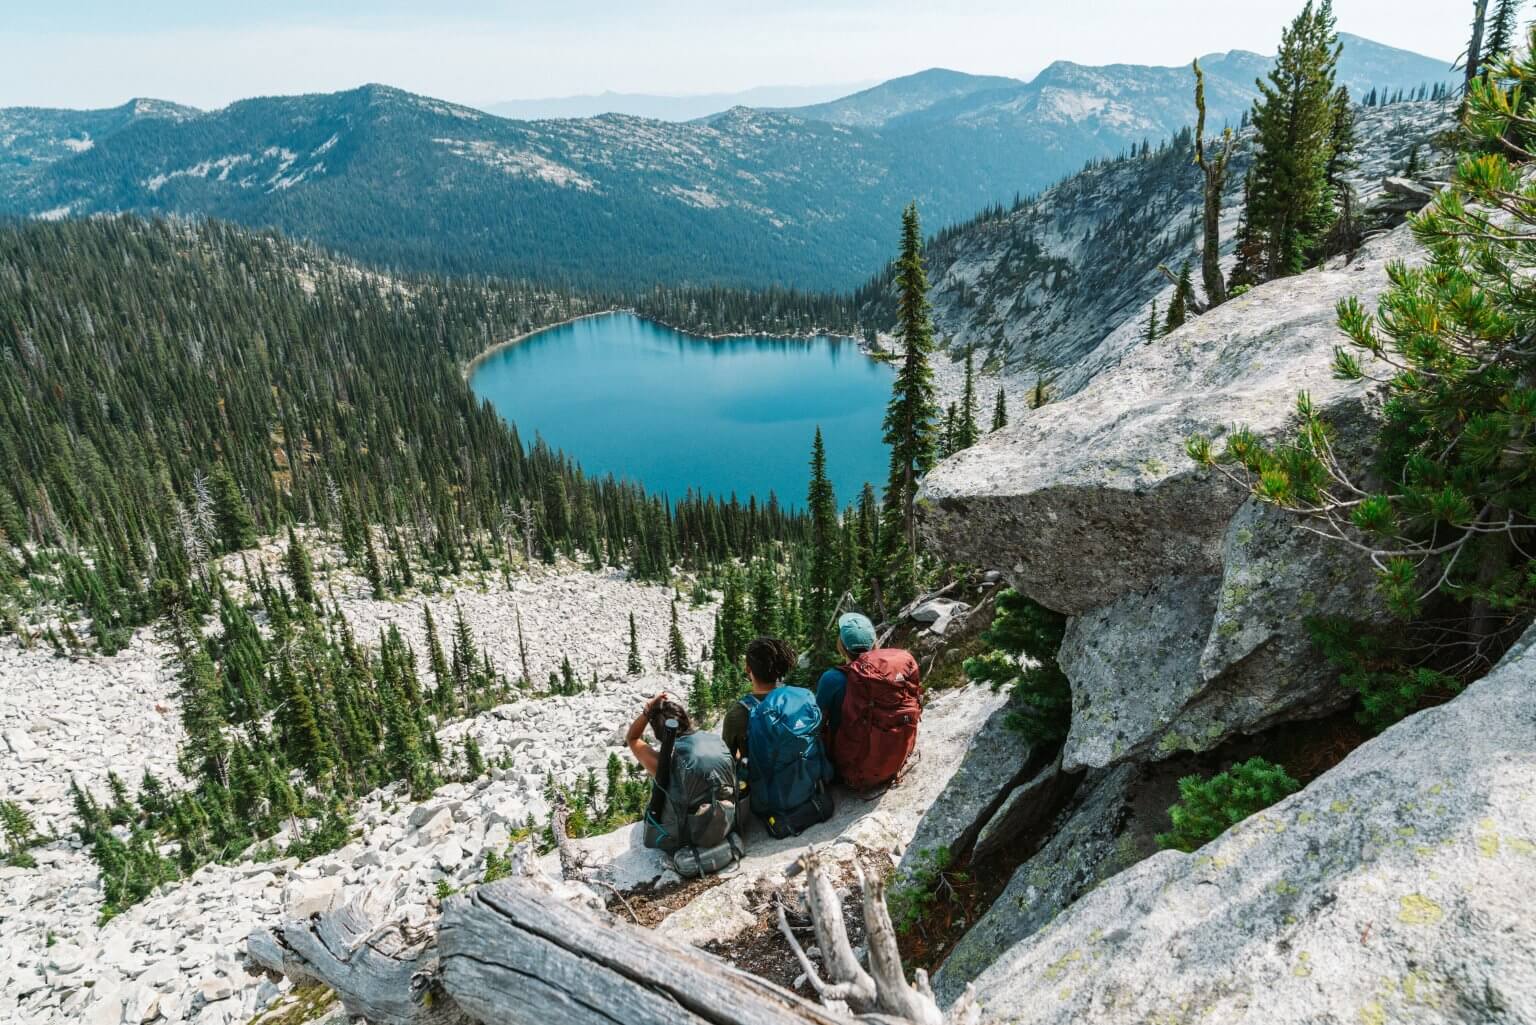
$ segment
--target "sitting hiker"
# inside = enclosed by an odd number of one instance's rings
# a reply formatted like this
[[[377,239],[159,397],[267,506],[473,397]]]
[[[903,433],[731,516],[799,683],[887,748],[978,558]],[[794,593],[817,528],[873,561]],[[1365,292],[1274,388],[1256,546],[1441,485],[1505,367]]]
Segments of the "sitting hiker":
[[[837,778],[855,790],[868,790],[888,783],[897,777],[914,748],[922,712],[922,692],[919,669],[913,656],[901,648],[876,649],[874,625],[863,614],[849,613],[839,617],[837,647],[845,665],[827,670],[818,681],[816,699],[826,723],[826,736]]]
[[[718,735],[695,731],[684,707],[664,691],[652,697],[630,725],[625,743],[654,782],[644,821],[644,845],[671,854],[674,869],[685,878],[718,872],[745,852],[736,828],[735,771],[730,752]],[[647,724],[660,744],[659,752],[642,738]]]
[[[761,637],[748,644],[745,661],[752,692],[727,712],[722,727],[723,740],[738,760],[738,775],[747,778],[751,809],[775,839],[793,835],[832,816],[833,802],[825,784],[831,777],[831,767],[820,738],[822,718],[814,697],[806,688],[780,685],[795,663],[795,653],[781,640]]]

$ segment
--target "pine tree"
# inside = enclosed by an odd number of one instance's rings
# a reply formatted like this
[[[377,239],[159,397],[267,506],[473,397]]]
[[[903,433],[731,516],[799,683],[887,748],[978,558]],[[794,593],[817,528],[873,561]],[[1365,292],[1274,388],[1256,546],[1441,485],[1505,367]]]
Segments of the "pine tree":
[[[178,653],[177,690],[185,739],[182,750],[184,775],[222,780],[227,770],[229,745],[223,731],[226,720],[221,687],[215,666],[195,627],[181,610],[174,610],[171,622],[171,639]]]
[[[701,726],[707,722],[713,707],[713,691],[709,682],[705,680],[702,671],[696,669],[693,674],[687,705],[689,715],[696,726]]]
[[[1482,54],[1482,73],[1486,77],[1492,68],[1508,55],[1518,40],[1518,12],[1523,0],[1498,0],[1488,38]]]
[[[233,477],[224,463],[218,462],[209,476],[208,483],[211,490],[213,523],[223,550],[234,551],[254,546],[257,540],[255,528],[248,505]]]
[[[367,528],[357,509],[349,490],[342,490],[340,496],[341,541],[343,550],[354,565],[363,558]]]
[[[1158,313],[1158,305],[1155,298],[1152,302],[1147,326],[1144,332],[1144,339],[1148,341],[1153,341],[1159,336],[1160,332]]]
[[[1193,297],[1193,288],[1191,268],[1187,258],[1181,266],[1172,298],[1170,302],[1164,327],[1165,334],[1181,326],[1186,322],[1190,303]]]
[[[1052,395],[1050,383],[1046,381],[1042,375],[1037,374],[1037,380],[1030,393],[1029,400],[1030,409],[1039,409],[1051,400]]]
[[[716,648],[716,666],[729,674],[739,673],[747,645],[752,638],[752,622],[746,598],[746,587],[739,570],[735,565],[730,565],[727,570],[719,616],[721,639]]]
[[[810,465],[811,471],[807,494],[807,509],[811,523],[809,580],[804,602],[807,631],[807,647],[813,660],[819,663],[831,656],[831,625],[839,595],[839,530],[835,492],[827,473],[823,436],[818,426],[814,437]]]
[[[966,354],[964,384],[961,403],[955,431],[954,450],[958,451],[973,446],[980,436],[977,419],[977,401],[975,389],[973,362],[973,349],[968,348]]]
[[[1008,415],[1006,397],[1003,387],[999,386],[997,391],[991,423],[991,430],[995,431],[1007,426],[1008,422]]]
[[[751,578],[751,630],[758,637],[780,637],[783,633],[783,620],[778,577],[770,561],[766,559],[759,559],[753,563]]]
[[[285,755],[291,763],[302,768],[311,779],[317,779],[330,767],[329,746],[321,730],[308,689],[295,673],[291,660],[285,655],[279,664],[277,690],[283,699],[276,716],[281,731]]]
[[[372,530],[365,529],[364,533],[365,563],[365,573],[371,587],[373,596],[376,600],[383,600],[388,593],[380,561],[374,544]]]
[[[469,709],[479,664],[478,648],[466,619],[461,604],[456,603],[456,608],[451,657],[452,673],[458,694],[457,703],[464,709]]]
[[[486,766],[479,745],[473,733],[466,731],[464,743],[464,753],[468,780],[473,781],[485,774]]]
[[[455,691],[454,682],[437,630],[430,606],[423,604],[424,629],[426,634],[429,667],[435,684],[434,703],[441,712],[453,708]]]
[[[664,664],[667,669],[674,672],[687,672],[689,668],[689,656],[679,623],[677,601],[673,600],[670,607],[671,617],[668,648],[665,657]]]
[[[297,537],[291,525],[288,530],[288,546],[285,558],[285,566],[293,586],[295,597],[309,606],[318,604],[318,596],[315,590],[311,560],[307,551]]]
[[[898,293],[896,336],[901,346],[901,365],[894,380],[892,397],[884,420],[884,439],[891,449],[890,472],[884,496],[882,514],[881,593],[876,597],[882,607],[898,607],[916,594],[917,580],[916,496],[919,479],[937,459],[935,421],[938,410],[929,358],[934,345],[921,228],[915,202],[903,212],[901,251],[895,267]]]
[[[1262,244],[1261,278],[1267,279],[1300,272],[1319,245],[1333,221],[1326,173],[1332,154],[1336,109],[1334,75],[1340,51],[1330,0],[1315,5],[1311,0],[1284,31],[1275,64],[1265,81],[1258,82],[1260,96],[1254,101],[1253,114],[1257,145],[1246,212],[1249,241]]]
[[[628,623],[629,630],[627,671],[630,676],[637,676],[643,674],[644,668],[639,649],[636,624],[634,614],[630,611]]]

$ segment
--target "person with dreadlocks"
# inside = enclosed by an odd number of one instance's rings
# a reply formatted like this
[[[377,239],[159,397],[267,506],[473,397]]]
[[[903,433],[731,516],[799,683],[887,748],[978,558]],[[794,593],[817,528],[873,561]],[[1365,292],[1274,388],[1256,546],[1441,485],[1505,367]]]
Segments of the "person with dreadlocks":
[[[831,817],[834,803],[826,784],[832,779],[832,767],[821,740],[822,716],[814,695],[806,688],[783,685],[784,677],[796,666],[796,653],[780,638],[760,637],[748,644],[745,655],[745,670],[752,690],[727,712],[722,725],[723,741],[737,759],[737,782],[750,800],[750,808],[774,838],[789,837]]]
[[[719,736],[695,730],[685,707],[672,696],[662,691],[649,700],[630,725],[625,738],[627,747],[653,781],[651,797],[644,816],[643,837],[645,846],[670,854],[674,869],[684,877],[702,876],[721,870],[745,853],[736,825],[736,779],[733,758]],[[647,727],[658,742],[659,749],[644,739]]]

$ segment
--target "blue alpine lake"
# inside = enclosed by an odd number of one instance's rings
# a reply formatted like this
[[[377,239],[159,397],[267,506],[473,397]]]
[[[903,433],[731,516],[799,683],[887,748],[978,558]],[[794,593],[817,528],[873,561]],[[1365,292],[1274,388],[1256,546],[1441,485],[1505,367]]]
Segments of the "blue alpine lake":
[[[771,492],[786,506],[804,507],[814,431],[820,425],[839,507],[852,503],[866,480],[881,488],[889,466],[881,425],[892,382],[892,369],[866,357],[852,341],[826,338],[786,339],[753,337],[709,339],[688,335],[625,312],[581,319],[544,330],[485,356],[471,372],[470,387],[515,426],[526,444],[537,436],[576,460],[590,476],[612,474],[678,500],[688,491],[766,501]]]

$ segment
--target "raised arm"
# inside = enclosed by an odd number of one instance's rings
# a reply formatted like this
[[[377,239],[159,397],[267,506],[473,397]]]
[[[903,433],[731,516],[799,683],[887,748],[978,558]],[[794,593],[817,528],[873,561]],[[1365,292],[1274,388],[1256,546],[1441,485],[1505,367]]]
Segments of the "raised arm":
[[[665,691],[655,695],[645,704],[628,728],[625,739],[626,745],[648,775],[655,779],[659,762],[657,752],[643,737],[647,724],[649,714],[654,705],[665,696]]]

